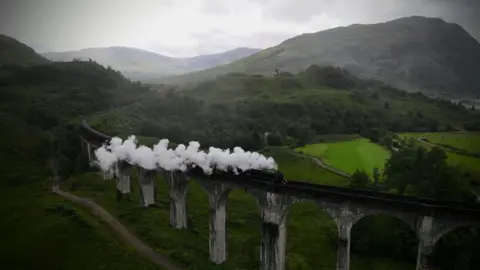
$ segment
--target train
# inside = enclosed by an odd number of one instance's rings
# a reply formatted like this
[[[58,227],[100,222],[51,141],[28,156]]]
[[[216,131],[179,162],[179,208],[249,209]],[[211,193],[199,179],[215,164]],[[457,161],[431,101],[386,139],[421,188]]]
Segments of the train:
[[[231,176],[243,178],[249,178],[262,181],[278,184],[287,184],[288,182],[284,177],[283,173],[277,170],[266,170],[252,169],[244,170],[237,169],[238,173],[235,175],[232,168],[227,169],[227,171],[222,170],[215,168],[213,168],[212,176],[214,177]],[[194,177],[197,176],[206,175],[201,168],[197,166],[191,168],[187,171],[187,175]]]

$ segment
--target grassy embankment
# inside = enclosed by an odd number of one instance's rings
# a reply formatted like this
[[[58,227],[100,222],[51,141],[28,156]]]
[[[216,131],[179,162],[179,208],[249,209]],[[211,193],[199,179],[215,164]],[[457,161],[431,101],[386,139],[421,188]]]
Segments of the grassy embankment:
[[[453,165],[458,166],[467,170],[476,171],[480,171],[480,158],[452,152],[452,148],[472,154],[480,154],[480,134],[478,133],[441,132],[437,133],[407,133],[399,134],[400,138],[406,137],[407,139],[412,138],[418,139],[419,138],[426,138],[428,142],[442,147],[446,151],[449,163]],[[432,146],[426,143],[416,141],[427,149],[432,148]]]
[[[32,184],[25,186],[6,188],[0,192],[2,203],[0,207],[0,215],[2,219],[0,226],[0,237],[2,243],[0,247],[0,269],[48,269],[52,270],[97,269],[160,269],[131,247],[126,245],[108,226],[94,217],[86,210],[73,204],[50,192],[50,183],[42,184]]]
[[[296,151],[319,158],[327,165],[349,174],[353,174],[358,169],[362,169],[371,176],[373,175],[373,170],[376,166],[381,172],[387,159],[389,158],[390,152],[382,146],[371,142],[368,139],[362,138],[355,140],[329,143],[324,143],[307,145],[296,149]]]
[[[385,161],[389,158],[390,154],[388,150],[379,145],[372,143],[367,139],[356,139],[330,143],[325,143],[306,145],[295,150],[319,158],[326,164],[347,173],[351,174],[357,169],[362,169],[372,176],[373,167],[377,167],[381,170],[384,167]],[[480,153],[480,134],[474,133],[438,132],[440,133],[405,133],[399,134],[400,138],[425,138],[431,143],[442,147],[446,152],[449,164],[471,171],[480,171],[480,158],[452,152],[456,149],[472,154],[476,154]],[[416,141],[419,144],[428,149],[433,148],[429,144]]]
[[[260,231],[261,219],[258,207],[253,197],[242,190],[236,190],[230,193],[228,201],[228,239],[229,249],[227,262],[220,266],[214,266],[208,261],[209,207],[206,194],[194,180],[189,184],[187,204],[188,218],[188,230],[176,230],[169,227],[169,200],[166,184],[161,177],[157,177],[157,201],[155,206],[145,209],[139,206],[138,182],[135,175],[132,180],[133,192],[128,199],[121,201],[116,200],[115,184],[110,181],[103,181],[95,172],[76,176],[63,185],[63,189],[82,196],[89,196],[120,219],[132,231],[158,252],[166,255],[190,269],[257,269],[259,264]],[[337,228],[332,219],[318,207],[307,203],[293,205],[289,210],[288,221],[287,258],[288,269],[335,269],[336,255]],[[336,175],[321,169],[308,158],[303,158],[287,148],[272,148],[264,153],[275,157],[286,177],[309,181],[343,186],[347,184],[347,180]],[[397,262],[387,259],[362,257],[352,254],[352,269],[413,269],[414,263]]]

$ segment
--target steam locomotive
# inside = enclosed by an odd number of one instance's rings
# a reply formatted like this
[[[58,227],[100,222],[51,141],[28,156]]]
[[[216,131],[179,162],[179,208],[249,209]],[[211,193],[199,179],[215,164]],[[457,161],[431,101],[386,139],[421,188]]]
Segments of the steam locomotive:
[[[234,173],[232,168],[228,168],[227,171],[220,170],[216,168],[213,168],[212,176],[215,177],[230,176],[234,176],[242,178],[249,178],[262,181],[274,183],[284,184],[288,183],[281,172],[279,171],[266,170],[250,169],[243,171],[238,168],[238,174]],[[187,171],[187,175],[193,176],[193,177],[197,176],[204,175],[203,171],[200,167],[196,166],[197,167],[191,168]]]

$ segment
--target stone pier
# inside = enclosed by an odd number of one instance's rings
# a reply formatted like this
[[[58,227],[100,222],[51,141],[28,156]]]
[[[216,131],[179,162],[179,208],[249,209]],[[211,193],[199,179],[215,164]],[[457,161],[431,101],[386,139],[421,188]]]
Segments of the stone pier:
[[[117,186],[117,190],[120,195],[128,194],[131,193],[131,177],[132,165],[127,162],[123,161],[121,161],[117,163],[116,170],[117,179],[116,180]]]
[[[155,203],[156,188],[155,181],[155,170],[149,170],[139,167],[138,168],[138,172],[140,187],[140,202],[142,206],[147,207]]]
[[[288,197],[284,195],[267,192],[255,195],[261,208],[262,223],[261,234],[261,250],[260,259],[261,261],[260,270],[285,270],[286,241],[287,233],[286,223],[287,217]]]
[[[94,154],[93,150],[94,151],[92,147],[89,143],[85,141],[87,152],[89,163],[90,167],[93,167],[94,165]]]
[[[227,200],[230,189],[226,184],[215,182],[211,182],[207,179],[200,180],[200,182],[208,194],[210,205],[210,223],[209,246],[209,257],[211,261],[217,264],[223,263],[227,258],[228,254],[227,233]]]
[[[340,205],[332,206],[328,205],[325,209],[332,217],[337,225],[339,236],[337,246],[337,270],[348,270],[350,265],[350,254],[351,230],[354,224],[359,220],[366,214],[359,209],[353,208],[346,205]]]
[[[428,257],[433,251],[435,243],[434,244],[433,234],[434,218],[429,216],[424,217],[419,219],[417,226],[417,233],[419,238],[418,249],[417,257],[416,270],[431,270]]]
[[[186,197],[188,181],[188,178],[183,172],[179,171],[164,171],[163,173],[164,177],[167,182],[169,188],[170,206],[170,225],[177,229],[187,228],[187,220]]]

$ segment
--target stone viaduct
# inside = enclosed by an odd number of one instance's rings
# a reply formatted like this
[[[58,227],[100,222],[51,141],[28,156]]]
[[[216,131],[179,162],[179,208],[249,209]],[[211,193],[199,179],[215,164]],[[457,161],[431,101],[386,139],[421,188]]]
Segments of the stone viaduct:
[[[211,210],[209,244],[209,259],[217,265],[225,261],[228,253],[226,224],[227,218],[227,201],[229,192],[235,189],[244,189],[255,197],[261,212],[262,221],[261,232],[261,270],[285,270],[286,236],[286,220],[289,206],[299,202],[312,202],[325,210],[334,220],[338,228],[339,238],[337,252],[337,270],[349,270],[350,258],[350,235],[352,227],[364,217],[381,214],[391,215],[403,221],[417,234],[419,242],[416,269],[421,270],[431,269],[428,259],[439,239],[447,233],[462,227],[471,227],[480,225],[480,205],[454,201],[443,201],[391,194],[314,184],[289,180],[288,184],[276,184],[262,180],[233,176],[208,176],[196,173],[169,172],[161,170],[153,171],[137,168],[140,183],[141,205],[147,207],[155,203],[155,174],[162,174],[168,184],[170,200],[170,225],[175,228],[182,229],[187,227],[186,195],[188,183],[191,179],[199,182],[208,195]],[[93,151],[111,138],[95,130],[84,121],[80,128],[80,135],[92,167],[94,158]],[[118,193],[125,194],[131,192],[130,178],[133,166],[123,161],[117,164],[115,173]]]

